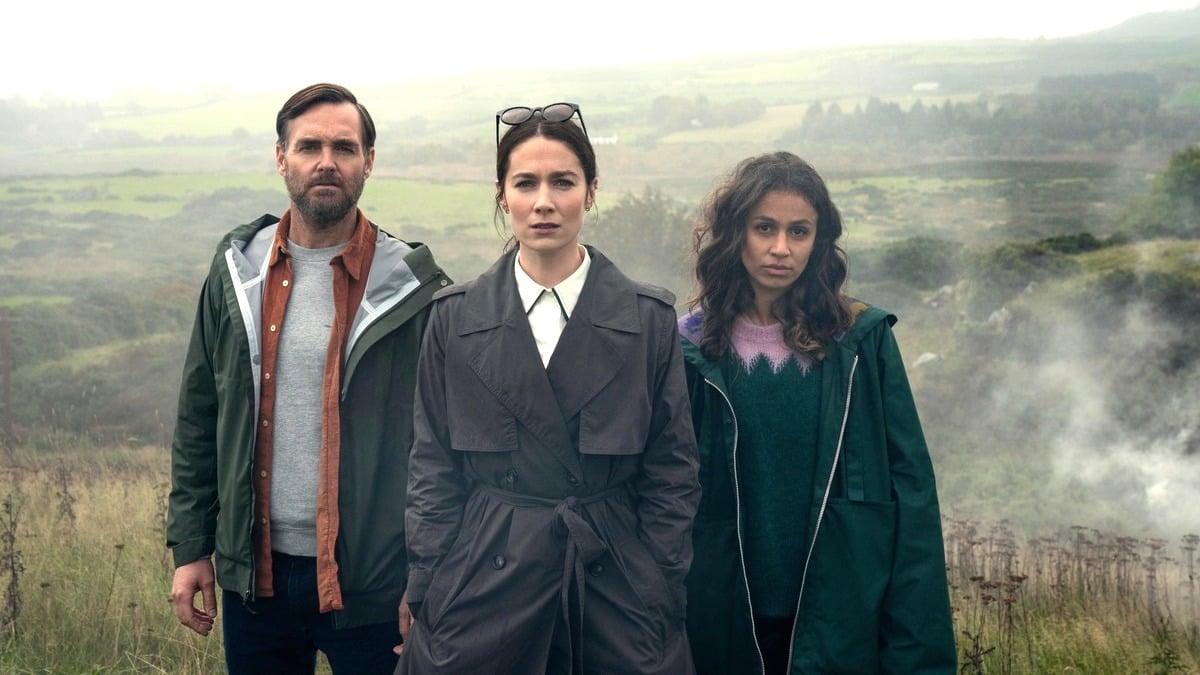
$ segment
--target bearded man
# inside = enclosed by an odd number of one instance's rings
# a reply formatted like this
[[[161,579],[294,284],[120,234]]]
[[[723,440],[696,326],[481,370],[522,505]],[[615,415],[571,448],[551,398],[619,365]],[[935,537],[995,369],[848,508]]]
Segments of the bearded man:
[[[313,673],[319,649],[336,673],[392,674],[399,642],[398,610],[406,585],[404,511],[417,359],[433,293],[450,283],[425,246],[396,239],[367,219],[357,205],[375,160],[375,126],[366,108],[345,87],[322,83],[297,91],[277,113],[275,159],[291,201],[283,216],[265,215],[228,233],[220,243],[200,295],[183,373],[174,439],[166,539],[176,563],[171,600],[180,623],[207,636],[217,617],[217,586],[220,590],[226,667],[231,674]]]

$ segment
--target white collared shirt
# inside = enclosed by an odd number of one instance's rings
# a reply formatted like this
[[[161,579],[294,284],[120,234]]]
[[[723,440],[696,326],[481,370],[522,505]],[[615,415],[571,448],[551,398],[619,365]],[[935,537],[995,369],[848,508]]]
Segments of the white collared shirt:
[[[545,288],[533,280],[520,266],[520,255],[514,256],[514,271],[519,294],[544,366],[547,366],[567,321],[573,312],[583,288],[590,264],[590,257],[585,246],[580,246],[583,256],[582,264],[569,276],[553,288]]]

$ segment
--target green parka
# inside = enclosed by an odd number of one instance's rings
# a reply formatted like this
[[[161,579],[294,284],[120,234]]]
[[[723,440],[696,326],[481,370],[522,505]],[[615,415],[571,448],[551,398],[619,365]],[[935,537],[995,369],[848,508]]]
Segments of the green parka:
[[[938,501],[931,462],[892,326],[897,319],[884,311],[855,302],[853,327],[830,347],[821,367],[821,396],[815,478],[809,512],[796,516],[808,518],[807,560],[800,570],[801,588],[792,640],[790,673],[955,673],[956,659]],[[702,496],[693,531],[695,557],[688,579],[688,632],[699,674],[760,674],[764,668],[755,638],[739,526],[739,489],[736,453],[739,432],[720,363],[705,359],[698,347],[701,317],[694,313],[680,318],[685,366],[700,453]]]
[[[340,525],[335,551],[344,609],[333,613],[334,624],[340,628],[394,620],[406,580],[404,514],[416,366],[433,293],[450,283],[424,245],[411,246],[376,228],[376,246],[363,299],[350,332],[344,357],[341,390],[341,451],[338,499]],[[266,215],[227,234],[218,246],[200,296],[183,372],[173,447],[166,539],[177,566],[215,554],[215,569],[218,585],[251,601],[255,597],[252,528],[254,505],[252,474],[259,402],[261,291],[278,218]]]

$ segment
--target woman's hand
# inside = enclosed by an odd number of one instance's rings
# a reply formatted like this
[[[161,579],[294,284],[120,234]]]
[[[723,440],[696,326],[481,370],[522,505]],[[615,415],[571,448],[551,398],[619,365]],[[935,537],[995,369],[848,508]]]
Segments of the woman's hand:
[[[405,592],[400,601],[398,609],[398,613],[399,631],[402,639],[402,643],[394,647],[393,651],[398,655],[403,654],[404,645],[407,641],[413,624],[414,616],[416,612],[412,609],[407,601],[407,592]]]

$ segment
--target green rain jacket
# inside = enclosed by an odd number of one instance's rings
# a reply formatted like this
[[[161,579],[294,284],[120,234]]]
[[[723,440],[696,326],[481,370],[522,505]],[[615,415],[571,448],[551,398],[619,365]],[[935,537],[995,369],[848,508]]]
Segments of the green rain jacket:
[[[376,246],[363,299],[352,325],[344,358],[341,391],[341,446],[338,501],[340,525],[335,551],[344,609],[333,614],[338,629],[394,620],[406,581],[404,517],[416,366],[433,293],[450,283],[424,245],[411,246],[376,228]],[[255,597],[252,528],[254,502],[252,475],[259,397],[261,288],[278,218],[266,215],[227,234],[219,244],[199,299],[193,331],[184,366],[173,446],[166,538],[177,566],[215,554],[217,584],[251,602]]]
[[[803,569],[796,570],[802,579],[791,650],[791,673],[955,673],[956,658],[940,518],[932,465],[892,326],[895,316],[855,301],[853,327],[831,346],[821,368],[821,402],[816,468],[810,511],[797,517],[807,517],[812,535]],[[688,633],[699,674],[762,674],[761,654],[755,640],[739,519],[740,489],[736,455],[738,428],[720,363],[704,359],[698,347],[701,317],[694,313],[680,318],[685,366],[701,460],[700,477],[703,495],[694,525],[694,562],[688,577]]]

